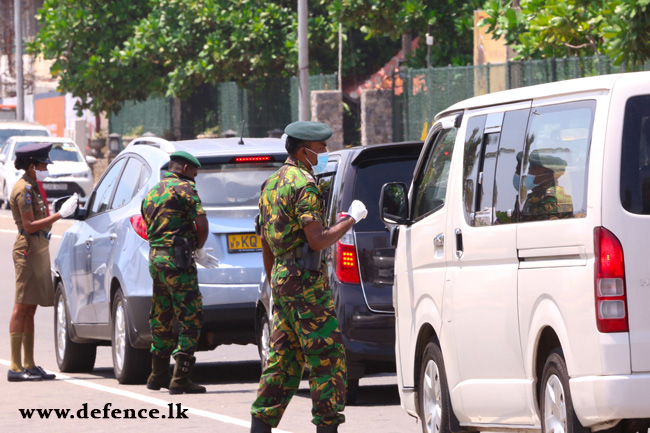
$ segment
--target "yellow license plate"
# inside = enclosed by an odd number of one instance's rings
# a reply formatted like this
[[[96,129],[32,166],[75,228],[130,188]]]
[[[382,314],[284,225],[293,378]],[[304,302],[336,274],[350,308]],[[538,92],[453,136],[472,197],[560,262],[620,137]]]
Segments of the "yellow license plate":
[[[228,234],[228,252],[240,252],[261,251],[261,241],[259,236],[255,234]]]

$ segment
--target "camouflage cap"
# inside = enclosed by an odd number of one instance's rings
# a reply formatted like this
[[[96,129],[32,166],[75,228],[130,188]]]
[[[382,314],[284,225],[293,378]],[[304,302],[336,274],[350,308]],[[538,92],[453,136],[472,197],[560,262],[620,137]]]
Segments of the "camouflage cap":
[[[189,163],[200,169],[201,165],[197,158],[185,151],[176,151],[170,155],[170,159],[178,162],[185,163]]]
[[[567,162],[562,158],[546,154],[541,153],[537,150],[535,150],[530,153],[528,160],[531,165],[546,168],[551,170],[555,172],[564,172],[567,165]],[[522,151],[517,153],[516,157],[517,161],[521,162],[523,155]]]
[[[325,141],[330,138],[332,134],[332,130],[329,125],[321,122],[311,121],[297,121],[288,125],[284,131],[287,135],[303,141],[309,141],[314,142]]]

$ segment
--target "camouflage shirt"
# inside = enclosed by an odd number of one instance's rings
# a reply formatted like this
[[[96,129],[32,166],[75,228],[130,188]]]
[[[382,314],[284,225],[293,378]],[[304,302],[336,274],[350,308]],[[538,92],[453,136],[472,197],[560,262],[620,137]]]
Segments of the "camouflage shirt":
[[[566,194],[565,190],[560,186],[551,186],[531,191],[527,196],[522,209],[520,221],[552,220],[573,217],[573,206],[571,196]]]
[[[159,183],[150,190],[142,201],[141,212],[147,227],[147,235],[151,247],[172,247],[172,236],[180,236],[190,239],[195,246],[197,241],[194,221],[197,216],[206,214],[203,209],[193,181],[186,177],[168,171]]]
[[[259,204],[262,232],[275,258],[305,243],[306,237],[303,228],[314,220],[323,223],[323,206],[318,187],[311,173],[303,164],[293,157],[289,157],[281,168],[267,179],[262,186]]]

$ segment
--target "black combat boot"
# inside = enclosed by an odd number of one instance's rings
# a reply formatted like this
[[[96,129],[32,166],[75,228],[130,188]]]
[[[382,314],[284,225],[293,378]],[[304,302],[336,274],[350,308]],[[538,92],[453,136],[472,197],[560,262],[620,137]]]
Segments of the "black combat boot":
[[[251,427],[250,433],[270,433],[273,431],[272,430],[271,426],[267,424],[259,418],[252,416]]]
[[[317,433],[337,433],[338,431],[338,424],[334,425],[320,426],[317,426]]]
[[[169,372],[170,360],[170,356],[163,357],[153,354],[152,357],[152,371],[147,380],[146,388],[152,390],[159,390],[162,388],[169,388],[172,378]]]
[[[180,352],[174,356],[175,362],[173,377],[169,386],[169,394],[179,394],[186,393],[190,394],[205,393],[207,388],[197,385],[191,382],[191,373],[196,360],[195,356]]]

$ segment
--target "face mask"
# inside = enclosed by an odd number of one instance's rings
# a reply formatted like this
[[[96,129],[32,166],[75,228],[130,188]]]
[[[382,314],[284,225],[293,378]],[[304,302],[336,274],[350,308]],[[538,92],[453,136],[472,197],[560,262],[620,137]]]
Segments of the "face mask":
[[[535,176],[527,175],[525,181],[525,185],[527,189],[527,190],[531,190],[539,185],[539,183],[536,183],[535,180]]]
[[[519,191],[520,181],[520,176],[517,174],[516,173],[513,177],[513,186],[515,190]]]
[[[318,161],[316,166],[312,165],[312,169],[314,172],[314,174],[319,174],[324,172],[329,160],[329,153],[327,152],[321,153],[317,153],[308,148],[304,148],[306,149],[313,153],[317,155],[317,159]]]
[[[37,171],[35,172],[37,180],[42,181],[44,181],[48,176],[49,178],[50,174],[48,170],[42,171],[35,170]]]

